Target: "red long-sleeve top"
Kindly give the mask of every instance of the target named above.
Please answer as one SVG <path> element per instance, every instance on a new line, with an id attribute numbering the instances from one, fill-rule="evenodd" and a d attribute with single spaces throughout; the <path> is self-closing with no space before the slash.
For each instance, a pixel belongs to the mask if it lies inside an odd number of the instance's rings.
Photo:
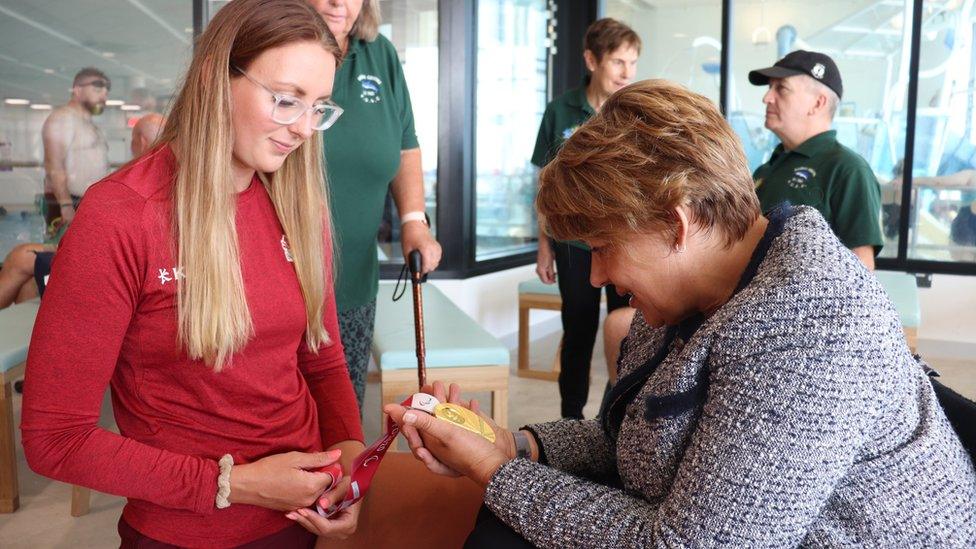
<path id="1" fill-rule="evenodd" d="M 176 281 L 182 274 L 174 256 L 170 226 L 175 159 L 169 148 L 163 147 L 91 187 L 58 252 L 34 328 L 27 362 L 22 422 L 23 443 L 29 466 L 41 475 L 129 498 L 122 514 L 129 524 L 150 538 L 182 546 L 233 546 L 257 539 L 293 524 L 280 512 L 240 503 L 219 511 L 215 507 L 219 458 L 229 452 L 237 464 L 288 451 L 317 451 L 344 440 L 363 440 L 359 413 L 339 338 L 334 297 L 330 290 L 323 321 L 332 341 L 313 354 L 305 344 L 306 315 L 301 290 L 273 204 L 258 178 L 238 196 L 236 220 L 244 289 L 256 334 L 221 372 L 188 357 L 177 344 Z M 120 436 L 97 426 L 103 394 L 109 382 Z"/>

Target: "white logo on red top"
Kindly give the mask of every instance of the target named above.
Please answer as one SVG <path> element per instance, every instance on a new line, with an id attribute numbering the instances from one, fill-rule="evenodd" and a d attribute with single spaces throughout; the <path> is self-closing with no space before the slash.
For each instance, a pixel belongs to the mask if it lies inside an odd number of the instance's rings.
<path id="1" fill-rule="evenodd" d="M 185 278 L 182 267 L 174 267 L 171 269 L 158 269 L 158 273 L 157 278 L 160 278 L 161 285 L 165 285 L 166 283 L 180 280 Z"/>
<path id="2" fill-rule="evenodd" d="M 286 236 L 282 235 L 280 242 L 282 248 L 286 259 L 289 262 L 294 262 L 294 260 L 289 247 Z"/>

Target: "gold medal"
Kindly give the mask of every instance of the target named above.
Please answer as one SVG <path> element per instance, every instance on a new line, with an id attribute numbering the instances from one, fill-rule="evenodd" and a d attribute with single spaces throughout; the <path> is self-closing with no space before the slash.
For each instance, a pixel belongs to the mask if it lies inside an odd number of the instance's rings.
<path id="1" fill-rule="evenodd" d="M 472 432 L 476 433 L 493 443 L 495 442 L 495 435 L 493 429 L 478 415 L 472 411 L 459 405 L 451 403 L 439 403 L 434 408 L 434 416 L 440 419 L 447 421 Z"/>

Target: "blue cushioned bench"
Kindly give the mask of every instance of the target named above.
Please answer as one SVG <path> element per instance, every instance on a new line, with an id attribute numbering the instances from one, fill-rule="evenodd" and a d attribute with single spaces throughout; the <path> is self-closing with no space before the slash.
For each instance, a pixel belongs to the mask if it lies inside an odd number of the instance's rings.
<path id="1" fill-rule="evenodd" d="M 488 391 L 492 392 L 492 417 L 497 424 L 507 427 L 507 409 L 509 366 L 510 359 L 508 349 L 461 310 L 434 285 L 423 284 L 423 294 L 427 373 L 428 381 L 456 382 L 467 392 Z M 397 402 L 417 391 L 417 365 L 412 297 L 410 287 L 398 302 L 391 301 L 394 283 L 381 282 L 377 302 L 375 328 L 371 351 L 380 371 L 382 404 Z"/>
<path id="2" fill-rule="evenodd" d="M 558 284 L 545 284 L 537 278 L 521 282 L 518 286 L 519 304 L 519 314 L 518 333 L 519 337 L 518 350 L 518 364 L 517 375 L 521 377 L 553 381 L 557 380 L 560 372 L 559 352 L 557 352 L 551 371 L 532 370 L 530 366 L 529 355 L 530 336 L 529 338 L 530 309 L 539 309 L 561 311 L 561 298 L 559 293 Z"/>
<path id="3" fill-rule="evenodd" d="M 888 294 L 900 318 L 909 348 L 914 352 L 917 344 L 917 332 L 921 322 L 921 314 L 918 295 L 918 290 L 915 276 L 907 273 L 886 271 L 875 271 L 877 278 Z"/>
<path id="4" fill-rule="evenodd" d="M 34 322 L 40 302 L 34 301 L 13 305 L 0 311 L 0 383 L 2 387 L 0 394 L 0 513 L 12 513 L 19 507 L 19 490 L 18 485 L 11 383 L 22 376 Z"/>

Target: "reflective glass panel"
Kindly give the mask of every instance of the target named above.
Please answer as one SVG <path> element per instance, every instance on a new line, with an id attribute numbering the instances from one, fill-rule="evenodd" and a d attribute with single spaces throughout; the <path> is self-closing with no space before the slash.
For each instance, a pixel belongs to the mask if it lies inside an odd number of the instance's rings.
<path id="1" fill-rule="evenodd" d="M 546 0 L 482 0 L 478 2 L 477 29 L 478 41 L 476 107 L 476 258 L 481 260 L 533 250 L 539 236 L 533 205 L 536 187 L 536 170 L 530 161 L 538 129 L 547 101 L 548 34 L 547 25 L 549 14 Z"/>
<path id="2" fill-rule="evenodd" d="M 394 44 L 401 62 L 412 102 L 415 128 L 422 153 L 422 165 L 427 212 L 436 236 L 437 205 L 436 200 L 436 182 L 438 135 L 438 11 L 437 0 L 384 0 L 380 2 L 383 19 L 380 32 Z M 400 240 L 399 218 L 392 196 L 388 195 L 383 217 L 377 238 L 380 260 L 399 264 L 403 262 Z"/>
<path id="3" fill-rule="evenodd" d="M 909 231 L 908 257 L 912 259 L 976 262 L 976 124 L 976 114 L 973 82 L 976 75 L 976 55 L 973 50 L 974 27 L 971 2 L 926 2 L 923 8 L 919 79 Z"/>
<path id="4" fill-rule="evenodd" d="M 679 83 L 719 104 L 722 6 L 721 0 L 709 0 L 697 2 L 681 2 L 645 3 L 626 0 L 606 0 L 606 16 L 615 18 L 631 26 L 641 39 L 643 46 L 637 69 L 637 80 L 652 78 L 663 78 Z"/>
<path id="5" fill-rule="evenodd" d="M 779 141 L 765 126 L 765 108 L 762 100 L 768 86 L 752 86 L 747 79 L 749 70 L 768 67 L 790 51 L 801 49 L 826 53 L 836 61 L 843 79 L 844 93 L 833 123 L 839 141 L 859 154 L 869 163 L 881 185 L 885 245 L 880 256 L 897 256 L 897 217 L 891 215 L 899 209 L 899 198 L 895 188 L 902 169 L 906 120 L 906 105 L 909 76 L 911 2 L 841 1 L 818 2 L 813 10 L 809 2 L 789 0 L 734 3 L 730 91 L 728 120 L 741 139 L 752 170 L 765 162 Z"/>

